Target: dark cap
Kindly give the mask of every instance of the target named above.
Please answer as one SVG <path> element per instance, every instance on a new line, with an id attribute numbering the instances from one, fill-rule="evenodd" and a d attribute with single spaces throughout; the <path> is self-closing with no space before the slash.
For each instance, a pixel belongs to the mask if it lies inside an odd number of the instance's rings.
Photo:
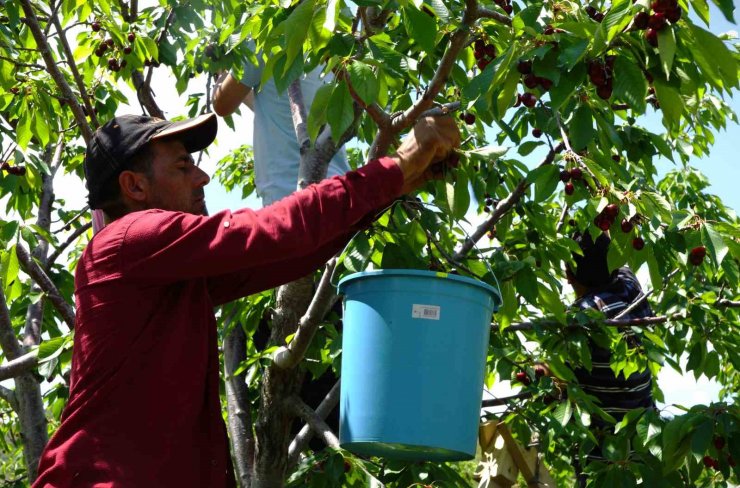
<path id="1" fill-rule="evenodd" d="M 576 269 L 571 271 L 578 282 L 587 287 L 592 288 L 607 285 L 611 280 L 613 275 L 609 272 L 608 263 L 608 250 L 611 240 L 606 234 L 602 233 L 594 241 L 590 233 L 587 231 L 583 233 L 577 232 L 573 234 L 572 239 L 578 243 L 584 255 L 572 254 L 576 265 Z"/>
<path id="2" fill-rule="evenodd" d="M 89 193 L 90 209 L 97 209 L 102 202 L 101 191 L 109 180 L 124 171 L 129 160 L 150 141 L 171 138 L 180 139 L 188 152 L 196 152 L 204 149 L 212 143 L 217 134 L 217 119 L 213 112 L 190 119 L 173 122 L 153 117 L 133 115 L 122 115 L 111 120 L 99 128 L 88 143 L 84 164 L 86 183 Z"/>

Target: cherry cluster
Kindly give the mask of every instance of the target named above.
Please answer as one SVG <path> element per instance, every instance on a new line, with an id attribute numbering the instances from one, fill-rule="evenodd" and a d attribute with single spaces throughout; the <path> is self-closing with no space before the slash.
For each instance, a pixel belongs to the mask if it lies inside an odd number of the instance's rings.
<path id="1" fill-rule="evenodd" d="M 520 371 L 515 374 L 515 379 L 520 383 L 526 386 L 530 385 L 532 382 L 532 380 L 526 371 Z M 537 366 L 534 368 L 535 380 L 538 380 L 546 375 L 546 371 L 542 366 Z"/>
<path id="2" fill-rule="evenodd" d="M 0 164 L 0 171 L 6 171 L 8 174 L 18 176 L 24 176 L 26 173 L 26 168 L 23 166 L 11 166 L 7 161 Z"/>
<path id="3" fill-rule="evenodd" d="M 614 75 L 613 70 L 616 56 L 608 55 L 603 60 L 597 59 L 591 60 L 588 64 L 588 73 L 590 81 L 596 86 L 597 95 L 602 99 L 607 100 L 612 96 Z"/>
<path id="4" fill-rule="evenodd" d="M 477 39 L 474 43 L 474 55 L 477 67 L 481 70 L 485 69 L 488 64 L 495 59 L 497 54 L 495 46 L 493 44 L 487 43 L 481 39 Z"/>
<path id="5" fill-rule="evenodd" d="M 494 4 L 495 3 L 505 11 L 509 15 L 513 12 L 513 8 L 511 4 L 510 0 L 494 0 Z"/>
<path id="6" fill-rule="evenodd" d="M 604 14 L 591 5 L 585 6 L 585 10 L 588 16 L 593 20 L 600 23 L 602 22 L 604 18 Z"/>
<path id="7" fill-rule="evenodd" d="M 522 81 L 525 86 L 530 89 L 534 89 L 539 86 L 546 91 L 552 87 L 553 83 L 550 79 L 537 76 L 532 72 L 532 61 L 528 60 L 520 60 L 517 65 L 518 72 L 523 76 Z"/>
<path id="8" fill-rule="evenodd" d="M 106 51 L 110 50 L 112 55 L 107 61 L 109 70 L 113 72 L 117 72 L 126 67 L 127 63 L 127 59 L 118 59 L 114 51 L 118 50 L 124 55 L 128 55 L 132 53 L 133 49 L 131 45 L 129 45 L 122 47 L 116 45 L 115 41 L 111 38 L 103 39 L 93 53 L 99 57 L 103 57 Z M 102 26 L 100 22 L 96 21 L 91 23 L 91 28 L 93 32 L 98 33 L 102 32 Z M 136 38 L 136 33 L 132 31 L 127 34 L 127 40 L 132 44 Z"/>
<path id="9" fill-rule="evenodd" d="M 652 47 L 658 47 L 658 32 L 662 30 L 666 27 L 668 22 L 675 24 L 682 17 L 682 11 L 676 0 L 654 0 L 651 5 L 652 11 L 652 16 L 648 11 L 643 11 L 636 14 L 633 20 L 633 25 L 636 30 L 645 30 L 645 39 Z"/>
<path id="10" fill-rule="evenodd" d="M 575 189 L 574 185 L 571 180 L 576 181 L 582 180 L 583 176 L 583 170 L 577 167 L 570 170 L 565 169 L 561 171 L 559 177 L 561 181 L 565 183 L 565 187 L 564 188 L 565 194 L 570 196 L 574 193 Z"/>

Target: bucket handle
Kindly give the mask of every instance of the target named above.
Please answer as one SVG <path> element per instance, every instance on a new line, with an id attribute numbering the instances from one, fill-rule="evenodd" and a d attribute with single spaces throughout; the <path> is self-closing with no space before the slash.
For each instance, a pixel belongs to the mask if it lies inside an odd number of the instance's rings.
<path id="1" fill-rule="evenodd" d="M 478 255 L 482 258 L 483 254 L 464 227 L 460 224 L 459 220 L 453 220 L 463 232 L 463 233 L 473 244 L 474 249 L 477 251 Z M 481 259 L 490 273 L 493 277 L 496 283 L 497 290 L 501 290 L 500 284 L 489 262 L 485 259 Z M 340 266 L 335 266 L 330 279 L 330 283 L 334 288 L 338 288 L 338 283 L 336 282 L 337 272 Z M 347 249 L 356 236 L 365 231 L 365 229 L 360 229 L 355 233 L 338 255 L 344 254 Z M 397 204 L 405 200 L 397 199 L 389 205 L 377 213 L 378 216 L 390 209 Z M 433 204 L 421 201 L 417 201 L 412 203 L 430 208 L 440 210 L 439 207 Z"/>

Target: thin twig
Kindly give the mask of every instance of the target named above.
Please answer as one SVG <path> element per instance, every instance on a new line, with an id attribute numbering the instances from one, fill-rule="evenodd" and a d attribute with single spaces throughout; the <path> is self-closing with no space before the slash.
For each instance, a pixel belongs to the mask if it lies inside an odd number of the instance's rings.
<path id="1" fill-rule="evenodd" d="M 16 253 L 23 268 L 47 295 L 52 305 L 59 313 L 61 317 L 70 329 L 73 329 L 75 324 L 75 314 L 73 309 L 62 296 L 57 288 L 48 276 L 43 270 L 31 257 L 28 251 L 20 243 L 16 245 Z"/>
<path id="2" fill-rule="evenodd" d="M 307 423 L 299 432 L 290 444 L 288 456 L 288 469 L 291 470 L 297 465 L 300 458 L 300 454 L 305 450 L 314 434 L 314 432 Z M 324 420 L 329 414 L 338 404 L 340 395 L 340 381 L 337 381 L 316 409 L 316 415 Z"/>
<path id="3" fill-rule="evenodd" d="M 65 249 L 79 238 L 79 237 L 92 227 L 92 222 L 87 222 L 81 226 L 76 229 L 73 233 L 50 254 L 45 265 L 44 269 L 48 272 L 58 257 L 63 253 Z"/>
<path id="4" fill-rule="evenodd" d="M 630 304 L 629 306 L 612 318 L 615 320 L 618 320 L 627 315 L 635 309 L 642 303 L 651 295 L 655 292 L 656 288 L 654 288 L 646 293 L 644 293 Z M 671 278 L 677 274 L 680 270 L 680 268 L 677 268 L 667 275 L 663 280 L 661 290 L 665 290 Z"/>
<path id="5" fill-rule="evenodd" d="M 312 409 L 304 403 L 302 399 L 296 396 L 292 396 L 291 398 L 287 399 L 287 403 L 292 412 L 303 419 L 315 433 L 319 435 L 326 444 L 328 446 L 335 449 L 339 449 L 339 441 L 331 429 L 321 417 Z"/>
<path id="6" fill-rule="evenodd" d="M 273 360 L 276 365 L 283 369 L 293 368 L 302 360 L 323 318 L 329 310 L 333 298 L 336 294 L 334 287 L 331 283 L 331 277 L 337 262 L 335 258 L 328 262 L 319 284 L 311 302 L 306 312 L 301 319 L 292 341 L 286 346 L 281 347 L 273 354 Z"/>
<path id="7" fill-rule="evenodd" d="M 530 398 L 534 396 L 532 392 L 523 392 L 515 395 L 504 397 L 485 400 L 482 401 L 482 408 L 498 406 L 506 405 L 512 401 Z"/>

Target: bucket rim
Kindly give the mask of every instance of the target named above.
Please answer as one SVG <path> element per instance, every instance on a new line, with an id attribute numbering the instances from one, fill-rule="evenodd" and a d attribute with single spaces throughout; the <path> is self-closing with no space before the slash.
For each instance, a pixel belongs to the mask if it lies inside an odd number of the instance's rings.
<path id="1" fill-rule="evenodd" d="M 342 278 L 337 285 L 337 289 L 339 293 L 343 293 L 343 289 L 348 282 L 357 280 L 363 278 L 367 278 L 383 276 L 416 276 L 432 278 L 447 279 L 479 287 L 489 292 L 493 295 L 495 305 L 499 307 L 502 303 L 502 297 L 500 291 L 495 287 L 482 281 L 469 277 L 448 273 L 424 270 L 410 269 L 382 269 L 378 270 L 374 270 L 358 272 L 349 275 Z"/>

